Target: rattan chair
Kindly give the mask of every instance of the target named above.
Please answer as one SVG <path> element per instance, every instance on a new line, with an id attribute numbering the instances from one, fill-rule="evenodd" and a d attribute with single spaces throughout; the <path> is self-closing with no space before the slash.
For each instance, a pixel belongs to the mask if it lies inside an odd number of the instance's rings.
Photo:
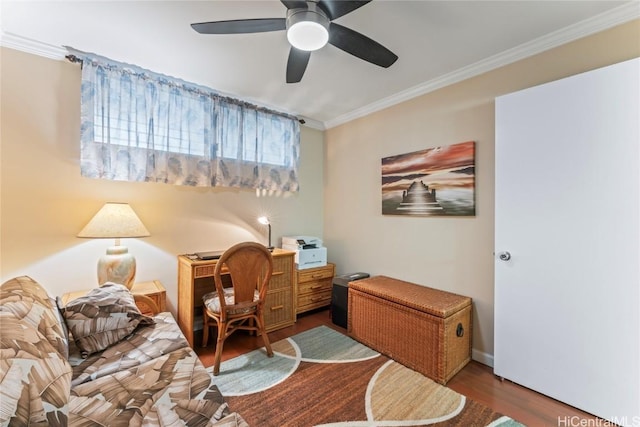
<path id="1" fill-rule="evenodd" d="M 269 357 L 274 355 L 265 328 L 263 310 L 268 286 L 273 270 L 273 262 L 272 255 L 266 247 L 258 243 L 250 242 L 243 242 L 235 245 L 225 251 L 216 264 L 214 272 L 215 291 L 204 295 L 203 300 L 204 305 L 203 348 L 207 345 L 210 326 L 217 326 L 217 340 L 215 353 L 213 374 L 218 376 L 224 342 L 232 333 L 238 330 L 244 330 L 255 331 L 261 335 Z M 222 281 L 225 275 L 230 276 L 232 286 L 225 288 Z M 218 297 L 223 294 L 223 298 Z"/>

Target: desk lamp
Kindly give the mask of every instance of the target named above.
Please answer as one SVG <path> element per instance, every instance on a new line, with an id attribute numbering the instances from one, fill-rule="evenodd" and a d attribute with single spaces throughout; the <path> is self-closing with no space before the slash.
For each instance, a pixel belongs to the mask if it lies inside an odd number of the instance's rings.
<path id="1" fill-rule="evenodd" d="M 105 255 L 98 260 L 98 281 L 100 286 L 107 282 L 112 282 L 122 284 L 131 289 L 134 283 L 136 268 L 136 262 L 134 256 L 128 252 L 128 248 L 120 244 L 120 238 L 129 238 L 150 236 L 149 232 L 130 206 L 126 203 L 113 203 L 109 202 L 103 206 L 80 232 L 76 237 L 87 238 L 115 238 L 115 245 L 108 248 Z"/>
<path id="2" fill-rule="evenodd" d="M 262 216 L 258 218 L 258 222 L 264 225 L 268 225 L 268 250 L 272 252 L 274 248 L 271 244 L 271 225 L 269 220 L 266 216 Z"/>

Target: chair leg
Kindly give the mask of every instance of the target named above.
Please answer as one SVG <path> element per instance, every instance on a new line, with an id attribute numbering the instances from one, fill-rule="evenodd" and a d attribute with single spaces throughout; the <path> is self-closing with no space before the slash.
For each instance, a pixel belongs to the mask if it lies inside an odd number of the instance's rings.
<path id="1" fill-rule="evenodd" d="M 216 347 L 214 360 L 214 364 L 213 375 L 216 376 L 219 374 L 220 368 L 221 358 L 227 327 L 227 323 L 220 323 L 216 326 L 218 326 L 218 331 Z"/>
<path id="2" fill-rule="evenodd" d="M 274 354 L 269 340 L 268 335 L 265 329 L 265 325 L 263 317 L 260 314 L 260 316 L 256 318 L 259 330 L 258 332 L 259 332 L 263 340 L 265 347 L 266 348 L 268 357 L 273 357 Z"/>
<path id="3" fill-rule="evenodd" d="M 210 328 L 208 320 L 209 317 L 205 310 L 203 318 L 203 332 L 202 347 L 206 347 L 208 342 L 209 328 Z"/>

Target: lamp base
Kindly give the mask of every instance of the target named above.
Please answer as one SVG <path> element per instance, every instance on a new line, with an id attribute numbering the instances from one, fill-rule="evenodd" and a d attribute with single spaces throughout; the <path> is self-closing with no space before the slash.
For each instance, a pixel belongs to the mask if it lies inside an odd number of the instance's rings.
<path id="1" fill-rule="evenodd" d="M 98 262 L 98 281 L 100 286 L 108 282 L 121 284 L 130 289 L 133 287 L 136 270 L 136 263 L 135 258 L 132 254 L 128 253 L 128 248 L 124 246 L 112 246 L 107 249 L 106 254 L 101 257 Z"/>

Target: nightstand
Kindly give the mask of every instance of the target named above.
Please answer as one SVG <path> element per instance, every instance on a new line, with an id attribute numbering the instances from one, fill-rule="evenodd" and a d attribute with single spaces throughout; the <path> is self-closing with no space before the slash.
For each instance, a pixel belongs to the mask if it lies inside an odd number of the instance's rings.
<path id="1" fill-rule="evenodd" d="M 158 306 L 159 312 L 166 311 L 166 291 L 161 282 L 157 280 L 135 283 L 131 290 L 132 294 L 144 295 L 144 296 L 148 297 Z M 66 305 L 68 302 L 85 295 L 90 290 L 84 290 L 82 291 L 70 292 L 63 295 L 61 298 L 63 305 Z M 154 315 L 151 309 L 142 301 L 135 301 L 143 315 Z"/>

